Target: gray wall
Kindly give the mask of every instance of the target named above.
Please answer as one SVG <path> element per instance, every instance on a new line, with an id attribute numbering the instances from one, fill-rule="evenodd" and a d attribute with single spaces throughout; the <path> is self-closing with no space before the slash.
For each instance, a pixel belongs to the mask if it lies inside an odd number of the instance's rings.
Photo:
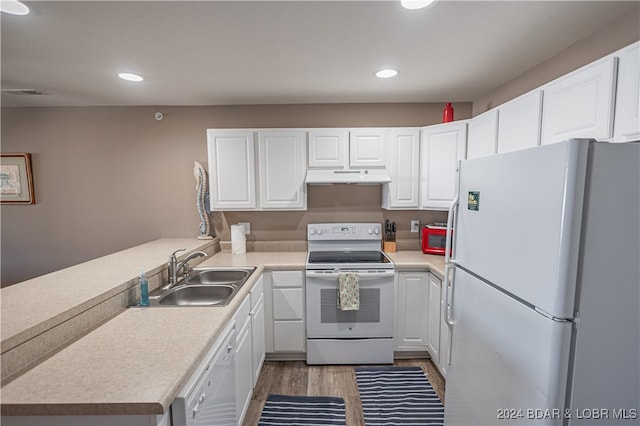
<path id="1" fill-rule="evenodd" d="M 1 281 L 4 286 L 158 238 L 197 235 L 200 220 L 195 207 L 195 180 L 193 176 L 193 162 L 198 161 L 207 167 L 206 128 L 420 126 L 441 122 L 443 104 L 406 104 L 275 105 L 267 106 L 59 108 L 2 108 L 2 152 L 30 152 L 32 156 L 36 205 L 2 205 L 1 252 Z M 381 187 L 338 185 L 329 187 L 310 187 L 308 195 L 309 210 L 302 212 L 256 212 L 212 214 L 217 234 L 224 240 L 229 240 L 229 225 L 241 221 L 252 222 L 252 240 L 305 240 L 305 227 L 308 222 L 352 220 L 381 222 L 385 218 L 398 221 L 401 232 L 408 232 L 410 219 L 420 219 L 424 222 L 441 219 L 442 215 L 425 212 L 384 212 L 381 208 Z M 470 118 L 471 103 L 454 104 L 457 119 Z M 155 111 L 163 111 L 164 118 L 161 122 L 154 119 Z"/>
<path id="2" fill-rule="evenodd" d="M 481 98 L 474 100 L 473 105 L 473 117 L 518 96 L 543 85 L 559 77 L 624 47 L 640 40 L 640 3 L 633 11 L 616 20 L 596 33 L 578 42 L 551 58 L 545 61 Z"/>
<path id="3" fill-rule="evenodd" d="M 443 104 L 417 103 L 407 104 L 274 105 L 270 106 L 66 108 L 3 108 L 1 117 L 2 135 L 2 152 L 32 152 L 37 205 L 1 205 L 1 281 L 4 286 L 161 237 L 197 235 L 199 220 L 195 207 L 195 180 L 192 173 L 194 159 L 207 166 L 205 128 L 279 127 L 423 126 L 440 122 Z M 310 222 L 343 220 L 380 221 L 386 218 L 399 222 L 399 237 L 413 238 L 408 231 L 410 219 L 439 220 L 442 214 L 425 212 L 388 212 L 381 210 L 380 188 L 340 185 L 309 188 L 309 209 L 305 212 L 272 213 L 256 212 L 214 213 L 213 218 L 217 233 L 224 240 L 229 240 L 229 223 L 251 221 L 254 240 L 304 240 L 304 227 Z M 640 5 L 635 10 L 487 95 L 470 103 L 454 104 L 457 120 L 476 115 L 640 39 Z M 156 111 L 162 111 L 166 117 L 160 123 L 152 117 Z"/>

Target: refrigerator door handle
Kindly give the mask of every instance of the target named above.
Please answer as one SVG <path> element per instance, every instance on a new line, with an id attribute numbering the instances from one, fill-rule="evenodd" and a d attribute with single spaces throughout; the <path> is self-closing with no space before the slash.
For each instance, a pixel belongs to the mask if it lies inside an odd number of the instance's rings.
<path id="1" fill-rule="evenodd" d="M 446 323 L 450 326 L 454 326 L 454 321 L 452 317 L 453 306 L 453 302 L 450 298 L 450 293 L 453 292 L 453 288 L 454 280 L 450 279 L 451 271 L 455 272 L 455 266 L 451 264 L 446 264 L 444 271 L 444 280 L 443 282 L 445 294 L 445 319 Z"/>
<path id="2" fill-rule="evenodd" d="M 459 201 L 459 196 L 457 193 L 448 211 L 447 225 L 445 243 L 445 265 L 455 261 L 451 256 L 452 247 L 453 243 L 452 239 L 453 221 L 454 214 Z"/>
<path id="3" fill-rule="evenodd" d="M 459 202 L 460 189 L 459 186 L 459 175 L 460 171 L 461 161 L 459 160 L 457 165 L 456 182 L 456 193 L 454 198 L 448 210 L 447 225 L 445 243 L 445 265 L 451 262 L 455 263 L 455 259 L 452 258 L 451 254 L 453 247 L 453 238 L 452 238 L 454 226 L 454 215 L 457 211 L 457 209 Z M 456 215 L 455 215 L 457 220 L 457 213 Z"/>

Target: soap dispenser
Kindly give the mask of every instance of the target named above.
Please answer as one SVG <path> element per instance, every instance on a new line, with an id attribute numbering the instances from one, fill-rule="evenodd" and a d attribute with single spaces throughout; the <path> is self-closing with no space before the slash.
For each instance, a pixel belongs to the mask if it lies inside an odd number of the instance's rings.
<path id="1" fill-rule="evenodd" d="M 139 283 L 140 297 L 139 306 L 145 307 L 149 306 L 148 283 L 146 275 L 143 268 L 139 268 Z"/>

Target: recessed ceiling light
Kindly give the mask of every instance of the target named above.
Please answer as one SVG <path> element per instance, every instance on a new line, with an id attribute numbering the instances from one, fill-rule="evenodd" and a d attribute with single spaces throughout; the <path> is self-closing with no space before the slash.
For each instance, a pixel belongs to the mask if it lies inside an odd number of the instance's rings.
<path id="1" fill-rule="evenodd" d="M 141 76 L 136 74 L 130 73 L 119 73 L 118 75 L 121 79 L 134 82 L 139 82 L 145 80 Z"/>
<path id="2" fill-rule="evenodd" d="M 29 9 L 26 5 L 19 1 L 15 0 L 0 0 L 0 11 L 3 12 L 14 15 L 25 15 L 29 13 Z"/>
<path id="3" fill-rule="evenodd" d="M 398 71 L 394 69 L 384 69 L 380 70 L 375 73 L 376 77 L 381 78 L 390 78 L 396 76 L 398 73 Z"/>
<path id="4" fill-rule="evenodd" d="M 401 0 L 401 4 L 404 8 L 409 9 L 420 9 L 430 5 L 431 4 L 435 2 L 435 0 Z"/>

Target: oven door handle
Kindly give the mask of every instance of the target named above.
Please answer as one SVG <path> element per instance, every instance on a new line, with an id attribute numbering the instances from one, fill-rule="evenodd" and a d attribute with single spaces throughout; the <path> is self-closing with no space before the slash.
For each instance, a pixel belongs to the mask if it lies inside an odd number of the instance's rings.
<path id="1" fill-rule="evenodd" d="M 358 274 L 360 281 L 372 280 L 381 278 L 392 277 L 396 274 L 394 270 L 377 271 L 359 271 L 355 270 L 335 271 L 331 272 L 323 271 L 316 271 L 310 270 L 306 271 L 306 276 L 309 278 L 326 280 L 330 280 L 334 281 L 338 279 L 340 272 L 344 273 L 349 272 Z"/>

